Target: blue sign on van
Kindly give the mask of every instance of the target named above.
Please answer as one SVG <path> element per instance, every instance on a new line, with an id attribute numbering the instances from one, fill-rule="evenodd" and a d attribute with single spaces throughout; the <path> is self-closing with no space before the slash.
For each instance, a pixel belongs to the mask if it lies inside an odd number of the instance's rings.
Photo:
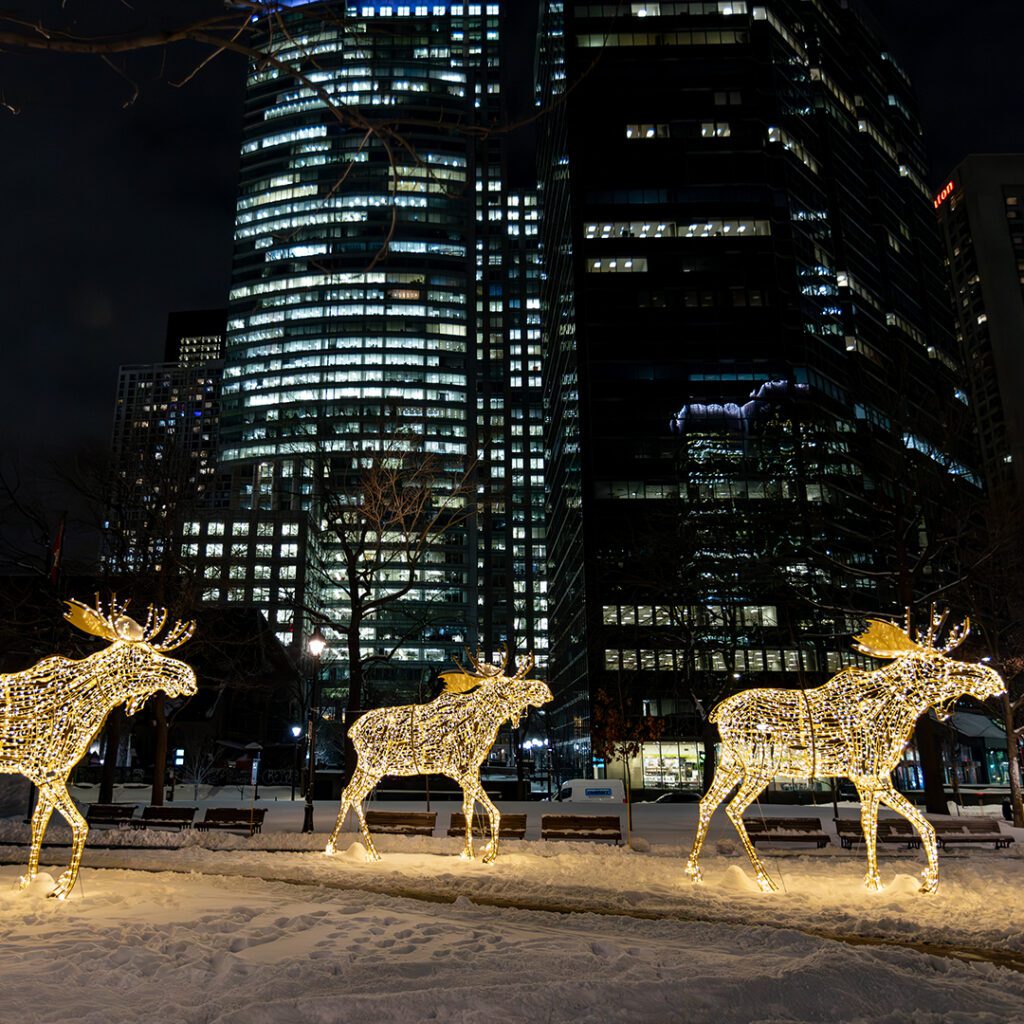
<path id="1" fill-rule="evenodd" d="M 584 791 L 586 798 L 605 798 L 612 799 L 612 791 L 610 787 L 600 788 L 591 788 L 587 787 Z"/>

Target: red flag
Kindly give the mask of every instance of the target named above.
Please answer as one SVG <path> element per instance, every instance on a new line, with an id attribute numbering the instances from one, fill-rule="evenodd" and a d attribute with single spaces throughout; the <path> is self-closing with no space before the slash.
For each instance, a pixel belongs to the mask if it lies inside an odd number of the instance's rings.
<path id="1" fill-rule="evenodd" d="M 60 571 L 65 532 L 66 518 L 66 512 L 61 515 L 55 537 L 49 552 L 50 558 L 49 580 L 53 587 L 57 587 Z"/>

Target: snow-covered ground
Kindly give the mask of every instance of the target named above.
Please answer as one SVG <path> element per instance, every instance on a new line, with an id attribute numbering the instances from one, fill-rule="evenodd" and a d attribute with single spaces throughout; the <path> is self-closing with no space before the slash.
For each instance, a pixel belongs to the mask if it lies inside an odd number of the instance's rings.
<path id="1" fill-rule="evenodd" d="M 762 895 L 723 815 L 716 816 L 704 863 L 707 883 L 695 888 L 682 875 L 697 812 L 692 804 L 636 807 L 636 848 L 584 843 L 543 843 L 537 837 L 542 812 L 599 813 L 597 805 L 502 804 L 502 810 L 529 812 L 528 840 L 504 843 L 496 865 L 462 861 L 459 840 L 444 837 L 453 803 L 440 804 L 435 838 L 378 836 L 383 862 L 369 865 L 351 823 L 334 858 L 320 853 L 336 807 L 318 803 L 315 836 L 300 835 L 301 804 L 270 799 L 263 835 L 251 838 L 222 834 L 92 831 L 91 842 L 117 840 L 133 846 L 87 849 L 79 888 L 66 903 L 45 900 L 46 881 L 20 893 L 15 885 L 26 848 L 0 844 L 0 928 L 0 1023 L 151 1021 L 187 1024 L 296 1024 L 353 1021 L 736 1021 L 879 1021 L 903 1024 L 1024 1021 L 1024 970 L 1024 932 L 1024 829 L 1008 852 L 974 848 L 943 854 L 941 891 L 929 898 L 915 892 L 924 854 L 888 849 L 881 854 L 885 892 L 869 895 L 862 887 L 864 855 L 857 851 L 764 848 L 765 858 L 784 892 Z M 814 809 L 765 806 L 764 814 L 818 814 L 832 833 L 830 805 Z M 0 821 L 0 843 L 28 838 L 20 817 Z M 45 870 L 57 876 L 70 851 L 58 846 L 44 851 Z M 387 809 L 423 809 L 423 804 L 388 803 Z M 47 838 L 58 841 L 68 833 L 55 824 Z"/>

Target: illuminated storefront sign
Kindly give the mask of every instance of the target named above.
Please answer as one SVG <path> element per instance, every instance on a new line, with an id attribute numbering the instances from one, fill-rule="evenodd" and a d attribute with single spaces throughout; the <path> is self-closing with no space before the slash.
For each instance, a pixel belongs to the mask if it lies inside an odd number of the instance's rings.
<path id="1" fill-rule="evenodd" d="M 955 188 L 955 184 L 951 179 L 937 194 L 934 199 L 933 204 L 935 209 L 938 209 L 953 192 Z"/>

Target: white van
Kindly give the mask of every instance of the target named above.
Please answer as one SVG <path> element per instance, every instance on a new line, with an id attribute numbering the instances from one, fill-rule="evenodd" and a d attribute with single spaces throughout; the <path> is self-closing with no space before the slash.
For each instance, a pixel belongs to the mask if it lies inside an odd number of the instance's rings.
<path id="1" fill-rule="evenodd" d="M 554 799 L 558 801 L 575 802 L 590 802 L 595 801 L 625 803 L 625 795 L 623 781 L 619 779 L 573 779 L 565 782 Z"/>

